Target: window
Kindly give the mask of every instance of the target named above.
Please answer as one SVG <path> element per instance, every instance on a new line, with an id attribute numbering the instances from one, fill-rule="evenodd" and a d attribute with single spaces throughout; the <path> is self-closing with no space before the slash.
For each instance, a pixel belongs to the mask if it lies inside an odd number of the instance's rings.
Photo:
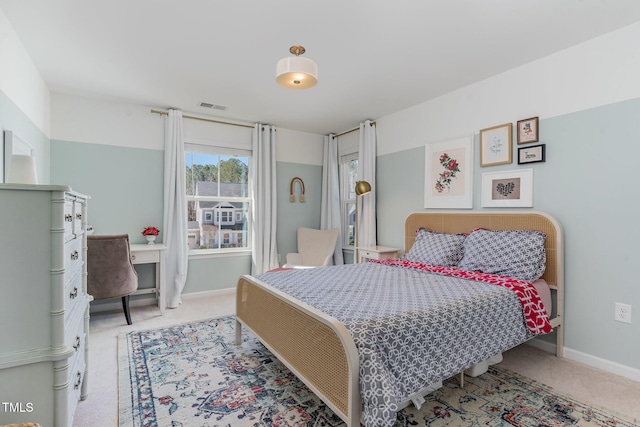
<path id="1" fill-rule="evenodd" d="M 191 253 L 214 253 L 244 250 L 249 250 L 251 214 L 252 200 L 250 194 L 250 175 L 251 155 L 250 151 L 185 143 L 186 191 L 188 210 L 188 242 Z"/>
<path id="2" fill-rule="evenodd" d="M 354 246 L 355 238 L 355 216 L 356 202 L 355 185 L 358 180 L 358 153 L 352 153 L 340 157 L 340 163 L 339 167 L 340 171 L 342 220 L 344 241 L 343 244 L 346 246 Z"/>

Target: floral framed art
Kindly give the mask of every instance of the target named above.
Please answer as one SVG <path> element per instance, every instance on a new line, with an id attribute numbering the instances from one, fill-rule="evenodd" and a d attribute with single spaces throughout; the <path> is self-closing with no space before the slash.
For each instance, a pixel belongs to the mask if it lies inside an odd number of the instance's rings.
<path id="1" fill-rule="evenodd" d="M 473 136 L 468 136 L 426 144 L 425 149 L 425 187 L 424 208 L 471 209 L 473 205 L 473 166 L 474 162 L 473 155 Z"/>
<path id="2" fill-rule="evenodd" d="M 533 207 L 533 169 L 519 169 L 516 170 L 482 174 L 482 207 Z"/>
<path id="3" fill-rule="evenodd" d="M 481 167 L 512 163 L 512 123 L 504 124 L 480 130 L 479 136 L 480 142 L 480 165 Z"/>
<path id="4" fill-rule="evenodd" d="M 546 144 L 541 144 L 539 145 L 524 147 L 518 149 L 518 164 L 523 164 L 541 162 L 546 162 L 545 148 Z"/>
<path id="5" fill-rule="evenodd" d="M 521 120 L 517 122 L 517 144 L 525 144 L 537 142 L 539 141 L 539 134 L 538 117 L 532 117 L 532 118 Z"/>

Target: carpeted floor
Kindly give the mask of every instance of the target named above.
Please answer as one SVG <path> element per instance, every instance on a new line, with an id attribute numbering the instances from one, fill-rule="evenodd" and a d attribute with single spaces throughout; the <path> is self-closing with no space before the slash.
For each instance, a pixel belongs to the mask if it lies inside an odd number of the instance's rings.
<path id="1" fill-rule="evenodd" d="M 124 334 L 119 337 L 119 400 L 121 426 L 231 426 L 246 427 L 277 426 L 339 426 L 343 422 L 313 394 L 253 337 L 245 333 L 242 347 L 234 346 L 234 317 L 223 317 Z M 488 373 L 476 378 L 466 377 L 464 389 L 459 388 L 456 378 L 445 381 L 443 388 L 431 394 L 419 411 L 412 406 L 399 413 L 397 426 L 573 426 L 637 426 L 630 419 L 606 410 L 581 403 L 550 388 L 506 369 L 493 366 Z"/>

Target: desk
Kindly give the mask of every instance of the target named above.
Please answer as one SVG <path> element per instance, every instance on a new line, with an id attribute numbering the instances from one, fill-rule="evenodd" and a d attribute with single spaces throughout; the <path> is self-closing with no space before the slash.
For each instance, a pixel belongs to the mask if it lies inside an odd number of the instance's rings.
<path id="1" fill-rule="evenodd" d="M 155 288 L 145 289 L 140 289 L 133 295 L 155 293 L 158 305 L 162 314 L 164 314 L 166 306 L 165 271 L 164 261 L 166 246 L 162 244 L 130 244 L 131 259 L 133 264 L 150 264 L 152 263 L 156 265 L 156 284 Z"/>
<path id="2" fill-rule="evenodd" d="M 397 256 L 399 249 L 390 247 L 378 246 L 370 246 L 366 247 L 358 247 L 358 258 L 357 262 L 360 263 L 368 259 L 372 259 L 381 260 L 397 258 Z"/>

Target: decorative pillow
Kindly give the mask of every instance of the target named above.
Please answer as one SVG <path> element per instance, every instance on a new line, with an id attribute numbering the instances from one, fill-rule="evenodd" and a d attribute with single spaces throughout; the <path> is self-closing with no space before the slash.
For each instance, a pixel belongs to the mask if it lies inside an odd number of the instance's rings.
<path id="1" fill-rule="evenodd" d="M 457 267 L 469 271 L 480 271 L 486 273 L 517 278 L 531 283 L 542 276 L 546 267 L 546 253 L 544 248 L 545 234 L 539 231 L 507 230 L 492 231 L 481 229 L 477 229 L 468 235 L 464 242 L 464 256 Z"/>
<path id="2" fill-rule="evenodd" d="M 421 228 L 417 231 L 415 241 L 408 253 L 403 258 L 407 260 L 427 264 L 450 267 L 455 267 L 463 256 L 463 244 L 466 234 L 453 234 L 437 233 Z"/>

